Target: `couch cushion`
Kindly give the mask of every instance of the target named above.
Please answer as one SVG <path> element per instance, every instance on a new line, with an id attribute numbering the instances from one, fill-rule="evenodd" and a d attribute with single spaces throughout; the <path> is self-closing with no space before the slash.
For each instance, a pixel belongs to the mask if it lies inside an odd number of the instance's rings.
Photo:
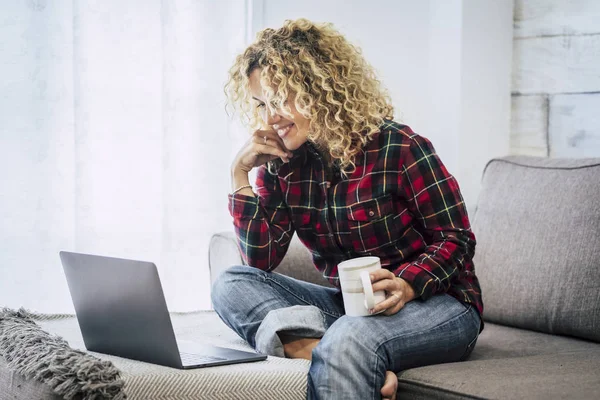
<path id="1" fill-rule="evenodd" d="M 531 399 L 596 399 L 600 394 L 600 346 L 593 351 L 580 351 L 492 360 L 483 360 L 444 364 L 408 370 L 401 375 L 399 382 L 399 398 L 416 399 L 461 399 L 480 398 Z"/>
<path id="2" fill-rule="evenodd" d="M 422 399 L 443 399 L 494 398 L 583 398 L 595 390 L 600 394 L 600 344 L 589 341 L 531 331 L 488 323 L 479 337 L 475 348 L 467 362 L 425 367 L 406 371 L 398 374 L 400 382 L 399 398 Z M 576 372 L 582 374 L 565 386 L 563 381 Z M 558 367 L 544 364 L 555 363 L 559 359 Z M 596 359 L 587 355 L 595 355 Z M 582 356 L 581 363 L 577 359 Z M 555 396 L 547 396 L 551 392 Z M 539 384 L 545 381 L 545 386 Z"/>
<path id="3" fill-rule="evenodd" d="M 518 156 L 513 156 L 491 161 L 485 170 L 473 228 L 478 241 L 475 258 L 476 273 L 480 281 L 485 308 L 484 320 L 539 331 L 573 336 L 600 341 L 600 159 L 552 159 Z"/>
<path id="4" fill-rule="evenodd" d="M 478 338 L 476 346 L 468 360 L 489 360 L 524 357 L 577 351 L 595 351 L 600 350 L 600 344 L 591 341 L 543 333 L 499 325 L 491 323 L 487 323 L 485 328 Z"/>

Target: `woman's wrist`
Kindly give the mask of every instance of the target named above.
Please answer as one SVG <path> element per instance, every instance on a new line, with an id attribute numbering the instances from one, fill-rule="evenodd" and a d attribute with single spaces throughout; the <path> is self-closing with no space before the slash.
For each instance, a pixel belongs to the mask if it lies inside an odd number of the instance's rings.
<path id="1" fill-rule="evenodd" d="M 232 169 L 231 172 L 231 180 L 232 190 L 234 190 L 239 187 L 244 185 L 248 185 L 249 183 L 249 177 L 247 172 L 237 169 Z"/>
<path id="2" fill-rule="evenodd" d="M 401 280 L 401 284 L 403 295 L 406 298 L 407 302 L 410 301 L 414 300 L 416 298 L 416 294 L 413 287 L 412 286 L 409 282 L 402 278 L 398 277 L 395 278 Z"/>
<path id="3" fill-rule="evenodd" d="M 254 196 L 254 192 L 252 191 L 252 187 L 249 181 L 248 172 L 234 168 L 231 172 L 231 183 L 232 181 L 231 189 L 231 193 L 234 194 L 238 193 L 249 196 Z"/>

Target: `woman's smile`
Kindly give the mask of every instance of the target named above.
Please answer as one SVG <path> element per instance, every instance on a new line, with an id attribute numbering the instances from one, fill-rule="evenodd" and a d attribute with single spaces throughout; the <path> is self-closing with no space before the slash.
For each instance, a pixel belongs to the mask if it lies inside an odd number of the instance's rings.
<path id="1" fill-rule="evenodd" d="M 291 130 L 294 125 L 293 123 L 290 123 L 286 125 L 280 124 L 276 124 L 272 126 L 273 128 L 282 139 L 286 137 Z"/>

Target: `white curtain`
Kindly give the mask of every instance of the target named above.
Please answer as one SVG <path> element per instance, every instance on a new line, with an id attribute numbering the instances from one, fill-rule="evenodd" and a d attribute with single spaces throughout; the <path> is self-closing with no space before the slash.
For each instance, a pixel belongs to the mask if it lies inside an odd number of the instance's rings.
<path id="1" fill-rule="evenodd" d="M 44 312 L 72 312 L 72 305 L 57 252 L 64 250 L 156 261 L 170 310 L 181 311 L 209 308 L 208 241 L 214 232 L 232 229 L 225 198 L 229 189 L 229 165 L 246 133 L 224 113 L 223 85 L 233 57 L 246 43 L 247 6 L 245 0 L 131 0 L 77 1 L 26 0 L 2 3 L 0 15 L 0 248 L 0 306 L 23 307 Z"/>

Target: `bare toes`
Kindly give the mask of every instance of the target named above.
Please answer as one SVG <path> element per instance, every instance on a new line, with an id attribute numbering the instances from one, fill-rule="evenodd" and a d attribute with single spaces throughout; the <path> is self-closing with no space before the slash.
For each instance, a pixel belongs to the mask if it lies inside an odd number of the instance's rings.
<path id="1" fill-rule="evenodd" d="M 384 385 L 381 389 L 381 394 L 384 399 L 395 399 L 398 383 L 397 376 L 391 371 L 386 371 L 386 376 Z"/>

